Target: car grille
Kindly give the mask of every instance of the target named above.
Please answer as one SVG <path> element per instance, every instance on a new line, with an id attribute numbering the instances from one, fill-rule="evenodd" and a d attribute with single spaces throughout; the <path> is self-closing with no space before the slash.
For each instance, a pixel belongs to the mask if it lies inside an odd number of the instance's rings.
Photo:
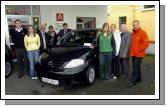
<path id="1" fill-rule="evenodd" d="M 48 71 L 53 72 L 59 72 L 63 71 L 63 66 L 67 60 L 61 60 L 63 59 L 59 60 L 61 59 L 55 59 L 48 62 Z"/>

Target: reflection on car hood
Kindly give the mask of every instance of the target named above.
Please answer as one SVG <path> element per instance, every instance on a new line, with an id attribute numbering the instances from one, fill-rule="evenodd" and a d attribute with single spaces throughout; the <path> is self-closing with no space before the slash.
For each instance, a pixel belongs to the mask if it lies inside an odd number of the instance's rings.
<path id="1" fill-rule="evenodd" d="M 52 48 L 49 52 L 49 54 L 52 58 L 61 59 L 71 59 L 78 58 L 92 49 L 88 48 L 89 47 L 54 47 L 56 48 Z"/>

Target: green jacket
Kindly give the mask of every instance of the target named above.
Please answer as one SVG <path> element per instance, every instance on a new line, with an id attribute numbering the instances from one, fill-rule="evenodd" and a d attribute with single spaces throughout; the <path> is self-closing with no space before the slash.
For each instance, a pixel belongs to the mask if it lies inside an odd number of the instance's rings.
<path id="1" fill-rule="evenodd" d="M 99 52 L 112 52 L 113 54 L 114 56 L 115 54 L 115 47 L 116 49 L 114 37 L 112 34 L 113 33 L 107 33 L 109 34 L 105 37 L 103 32 L 101 32 L 98 37 L 97 39 L 97 43 L 96 43 L 95 47 L 99 49 Z"/>

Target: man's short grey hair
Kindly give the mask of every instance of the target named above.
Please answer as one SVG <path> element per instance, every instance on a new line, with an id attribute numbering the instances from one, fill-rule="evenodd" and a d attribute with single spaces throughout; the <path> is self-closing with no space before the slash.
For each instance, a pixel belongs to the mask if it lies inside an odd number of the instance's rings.
<path id="1" fill-rule="evenodd" d="M 121 24 L 122 27 L 123 25 L 126 26 L 126 24 Z"/>
<path id="2" fill-rule="evenodd" d="M 45 28 L 47 27 L 43 24 L 41 24 L 40 28 L 44 27 Z"/>

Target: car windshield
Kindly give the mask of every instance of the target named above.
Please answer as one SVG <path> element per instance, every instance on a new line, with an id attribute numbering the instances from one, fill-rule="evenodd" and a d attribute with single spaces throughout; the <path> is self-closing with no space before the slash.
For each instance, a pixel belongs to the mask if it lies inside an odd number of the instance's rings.
<path id="1" fill-rule="evenodd" d="M 86 30 L 82 31 L 72 31 L 65 35 L 59 40 L 58 45 L 67 46 L 73 46 L 71 47 L 75 46 L 73 47 L 84 46 L 88 46 L 92 45 L 92 44 L 96 39 L 96 30 Z"/>

